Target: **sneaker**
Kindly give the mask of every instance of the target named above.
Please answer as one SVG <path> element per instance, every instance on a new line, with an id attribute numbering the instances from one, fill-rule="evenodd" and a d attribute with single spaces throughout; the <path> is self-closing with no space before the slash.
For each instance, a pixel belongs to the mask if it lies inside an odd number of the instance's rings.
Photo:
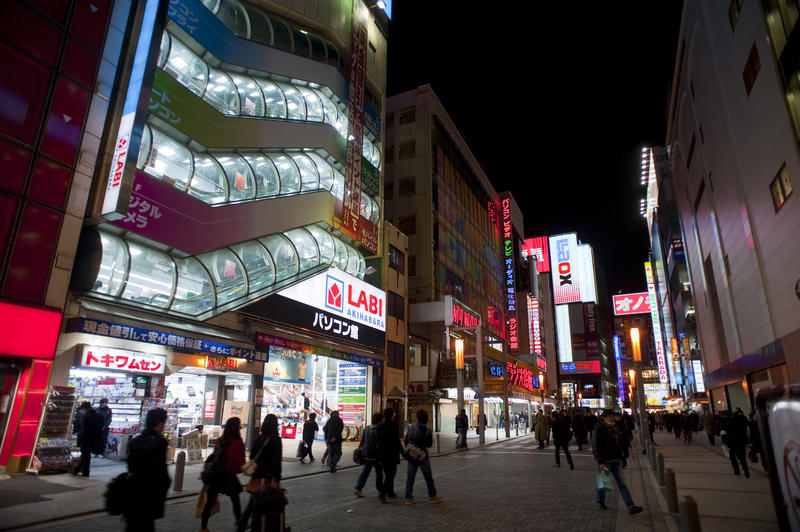
<path id="1" fill-rule="evenodd" d="M 298 459 L 301 464 L 305 464 L 305 463 L 304 459 Z"/>
<path id="2" fill-rule="evenodd" d="M 381 503 L 387 503 L 386 496 L 382 495 L 379 495 L 379 499 Z"/>
<path id="3" fill-rule="evenodd" d="M 413 499 L 406 499 L 405 504 L 408 505 L 413 505 L 415 504 L 415 500 Z"/>
<path id="4" fill-rule="evenodd" d="M 574 464 L 572 463 L 569 464 L 571 470 L 574 470 Z"/>
<path id="5" fill-rule="evenodd" d="M 309 461 L 309 463 L 311 463 L 315 462 L 315 459 L 313 458 L 312 457 Z"/>
<path id="6" fill-rule="evenodd" d="M 359 489 L 355 489 L 354 492 L 354 494 L 361 498 L 365 497 L 364 493 L 360 490 Z"/>
<path id="7" fill-rule="evenodd" d="M 628 510 L 631 515 L 637 514 L 643 511 L 643 508 L 635 505 L 632 505 Z"/>
<path id="8" fill-rule="evenodd" d="M 440 495 L 436 495 L 434 496 L 429 498 L 429 502 L 432 503 L 437 503 L 442 502 L 442 498 Z"/>
<path id="9" fill-rule="evenodd" d="M 598 506 L 603 510 L 607 510 L 608 509 L 605 503 L 603 502 L 598 502 Z"/>

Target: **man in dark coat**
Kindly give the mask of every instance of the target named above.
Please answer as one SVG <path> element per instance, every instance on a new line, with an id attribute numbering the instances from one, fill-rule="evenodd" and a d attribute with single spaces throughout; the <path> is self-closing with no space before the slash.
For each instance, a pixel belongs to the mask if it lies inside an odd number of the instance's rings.
<path id="1" fill-rule="evenodd" d="M 748 438 L 749 424 L 741 409 L 737 408 L 734 414 L 728 418 L 725 424 L 725 428 L 726 434 L 722 442 L 729 446 L 729 456 L 735 475 L 740 475 L 740 469 L 737 463 L 737 457 L 740 462 L 746 478 L 750 477 L 746 454 L 746 447 L 748 443 Z"/>
<path id="2" fill-rule="evenodd" d="M 583 415 L 580 409 L 575 411 L 572 421 L 572 427 L 578 447 L 578 451 L 582 451 L 582 446 L 587 443 L 586 438 L 586 433 L 587 433 Z"/>
<path id="3" fill-rule="evenodd" d="M 630 515 L 639 513 L 644 509 L 635 505 L 628 489 L 620 475 L 620 465 L 623 457 L 619 432 L 615 424 L 615 416 L 613 410 L 605 408 L 600 421 L 593 431 L 593 451 L 598 464 L 598 473 L 608 475 L 612 475 L 618 487 L 620 494 L 628 508 Z M 601 509 L 606 510 L 605 499 L 605 489 L 598 487 L 596 500 Z"/>
<path id="4" fill-rule="evenodd" d="M 102 420 L 102 438 L 103 444 L 102 446 L 103 450 L 101 454 L 105 454 L 108 444 L 108 436 L 112 419 L 112 411 L 108 406 L 108 398 L 101 398 L 99 407 L 97 408 L 97 412 Z"/>
<path id="5" fill-rule="evenodd" d="M 78 445 L 81 451 L 81 455 L 80 460 L 71 473 L 76 476 L 80 473 L 85 477 L 89 477 L 90 471 L 91 457 L 92 453 L 99 454 L 102 450 L 102 420 L 99 414 L 93 409 L 88 401 L 84 401 L 80 407 L 82 414 L 80 421 L 80 428 L 78 432 Z"/>
<path id="6" fill-rule="evenodd" d="M 155 530 L 154 521 L 164 516 L 164 504 L 171 481 L 167 471 L 166 457 L 167 441 L 162 435 L 167 417 L 166 410 L 158 408 L 148 411 L 146 418 L 146 429 L 129 443 L 127 461 L 132 493 L 136 494 L 136 499 L 125 514 L 127 532 L 150 532 Z"/>
<path id="7" fill-rule="evenodd" d="M 344 426 L 343 422 L 340 417 L 338 410 L 334 410 L 331 414 L 329 419 L 325 425 L 323 431 L 328 451 L 328 456 L 327 458 L 331 473 L 336 472 L 336 466 L 342 455 L 342 433 Z"/>
<path id="8" fill-rule="evenodd" d="M 316 413 L 312 412 L 309 416 L 309 418 L 304 424 L 303 428 L 302 439 L 305 444 L 306 445 L 310 463 L 315 461 L 312 451 L 312 447 L 316 434 L 319 430 L 319 426 L 316 422 Z M 300 462 L 304 463 L 303 458 L 300 458 Z"/>
<path id="9" fill-rule="evenodd" d="M 380 498 L 381 502 L 386 502 L 386 498 L 397 498 L 393 485 L 394 480 L 400 460 L 402 449 L 400 442 L 399 429 L 397 424 L 394 420 L 394 410 L 391 408 L 387 408 L 383 411 L 384 421 L 378 428 L 379 440 L 379 459 L 383 466 L 384 472 L 384 476 L 383 489 L 380 494 Z"/>
<path id="10" fill-rule="evenodd" d="M 575 468 L 568 448 L 570 440 L 572 436 L 571 421 L 568 415 L 564 414 L 561 415 L 557 412 L 553 412 L 552 432 L 555 449 L 555 456 L 556 466 L 560 468 L 560 448 L 563 448 L 566 457 L 571 470 Z"/>
<path id="11" fill-rule="evenodd" d="M 456 416 L 456 431 L 460 438 L 457 438 L 457 448 L 467 450 L 467 434 L 469 426 L 469 420 L 467 415 L 465 409 L 461 409 L 461 413 Z"/>

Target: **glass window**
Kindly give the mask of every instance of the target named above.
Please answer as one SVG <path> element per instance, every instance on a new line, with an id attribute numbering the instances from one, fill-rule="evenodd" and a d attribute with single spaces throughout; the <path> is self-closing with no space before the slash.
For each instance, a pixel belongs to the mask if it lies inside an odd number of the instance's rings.
<path id="1" fill-rule="evenodd" d="M 288 51 L 292 51 L 292 42 L 291 33 L 287 24 L 277 16 L 271 15 L 270 18 L 272 22 L 273 36 L 274 37 L 273 44 L 276 47 Z"/>
<path id="2" fill-rule="evenodd" d="M 356 275 L 358 278 L 363 279 L 365 275 L 366 266 L 366 262 L 363 256 L 359 253 L 358 254 L 358 271 Z"/>
<path id="3" fill-rule="evenodd" d="M 244 158 L 250 165 L 255 175 L 255 179 L 258 197 L 266 197 L 278 195 L 280 191 L 280 182 L 277 171 L 272 161 L 263 155 L 259 154 L 255 155 L 245 155 Z"/>
<path id="4" fill-rule="evenodd" d="M 242 115 L 260 117 L 264 116 L 265 101 L 260 89 L 254 80 L 248 77 L 234 74 L 231 77 L 238 90 Z"/>
<path id="5" fill-rule="evenodd" d="M 215 296 L 208 273 L 195 257 L 190 257 L 176 260 L 178 282 L 174 299 L 170 310 L 192 315 L 196 315 L 212 309 L 215 304 Z"/>
<path id="6" fill-rule="evenodd" d="M 319 177 L 317 173 L 316 166 L 312 160 L 308 157 L 306 155 L 297 153 L 298 154 L 292 154 L 292 158 L 299 169 L 302 183 L 301 190 L 303 191 L 319 189 Z"/>
<path id="7" fill-rule="evenodd" d="M 334 45 L 330 42 L 326 42 L 326 46 L 328 55 L 328 63 L 338 68 L 340 67 L 339 55 L 338 51 Z"/>
<path id="8" fill-rule="evenodd" d="M 260 85 L 264 95 L 266 107 L 265 112 L 266 117 L 273 118 L 286 118 L 287 114 L 286 103 L 284 95 L 281 89 L 273 82 L 258 77 L 255 81 Z"/>
<path id="9" fill-rule="evenodd" d="M 169 54 L 170 42 L 170 34 L 167 32 L 163 32 L 162 38 L 159 51 L 159 55 L 157 61 L 157 66 L 163 69 Z"/>
<path id="10" fill-rule="evenodd" d="M 192 152 L 186 147 L 155 129 L 151 129 L 152 137 L 152 146 L 150 155 L 143 169 L 148 174 L 169 183 L 181 190 L 185 190 L 188 185 L 192 175 Z"/>
<path id="11" fill-rule="evenodd" d="M 294 120 L 306 120 L 306 108 L 305 101 L 300 92 L 294 87 L 290 85 L 282 83 L 277 84 L 280 86 L 285 96 L 287 104 L 287 118 Z"/>
<path id="12" fill-rule="evenodd" d="M 170 46 L 169 57 L 164 67 L 164 71 L 181 83 L 198 96 L 202 95 L 208 80 L 208 67 L 198 56 L 182 43 L 173 37 L 170 40 Z"/>
<path id="13" fill-rule="evenodd" d="M 158 251 L 142 247 L 132 242 L 127 242 L 131 261 L 130 269 L 122 298 L 145 304 L 163 308 L 167 307 L 172 296 L 174 281 L 174 266 L 169 256 Z"/>
<path id="14" fill-rule="evenodd" d="M 305 101 L 307 110 L 307 120 L 311 121 L 320 122 L 324 122 L 324 110 L 320 99 L 316 92 L 306 87 L 298 86 L 297 89 L 302 95 Z"/>
<path id="15" fill-rule="evenodd" d="M 301 181 L 300 174 L 296 166 L 289 157 L 281 153 L 269 153 L 269 157 L 275 165 L 279 173 L 281 186 L 280 193 L 283 194 L 295 193 L 301 190 Z"/>
<path id="16" fill-rule="evenodd" d="M 248 11 L 251 34 L 250 39 L 257 42 L 271 46 L 272 44 L 272 25 L 265 13 L 260 9 L 252 5 L 248 5 Z"/>
<path id="17" fill-rule="evenodd" d="M 305 227 L 312 235 L 316 241 L 320 254 L 320 262 L 324 264 L 329 264 L 333 261 L 335 254 L 335 245 L 334 238 L 326 231 L 316 226 L 313 225 Z"/>
<path id="18" fill-rule="evenodd" d="M 307 155 L 314 161 L 319 178 L 319 188 L 322 188 L 326 190 L 330 190 L 334 182 L 333 170 L 330 164 L 324 159 L 315 153 L 310 151 Z"/>
<path id="19" fill-rule="evenodd" d="M 342 270 L 346 270 L 348 253 L 346 244 L 339 239 L 335 239 L 335 254 L 333 262 L 333 265 Z"/>
<path id="20" fill-rule="evenodd" d="M 150 151 L 152 139 L 152 135 L 149 126 L 146 124 L 144 124 L 142 134 L 142 140 L 141 138 L 139 153 L 137 161 L 137 168 L 142 169 L 147 162 Z"/>
<path id="21" fill-rule="evenodd" d="M 379 222 L 380 218 L 380 208 L 378 204 L 378 203 L 373 201 L 373 207 L 371 215 L 370 215 L 369 219 L 372 223 L 376 224 Z"/>
<path id="22" fill-rule="evenodd" d="M 217 163 L 212 157 L 205 155 L 195 155 L 194 161 L 195 165 L 194 172 L 189 190 L 189 193 L 193 196 L 208 204 L 215 204 L 227 201 L 227 183 L 224 173 Z"/>
<path id="23" fill-rule="evenodd" d="M 347 114 L 347 110 L 344 106 L 340 106 L 339 111 L 338 118 L 336 123 L 335 128 L 343 138 L 347 138 L 348 122 Z"/>
<path id="24" fill-rule="evenodd" d="M 324 111 L 324 122 L 330 125 L 335 127 L 338 119 L 338 110 L 336 106 L 331 99 L 321 92 L 322 91 L 317 90 L 316 93 L 319 97 L 322 103 Z"/>
<path id="25" fill-rule="evenodd" d="M 218 306 L 246 295 L 246 283 L 242 268 L 236 256 L 227 247 L 196 256 L 204 265 L 210 274 L 217 294 L 217 304 Z"/>
<path id="26" fill-rule="evenodd" d="M 220 155 L 215 157 L 225 172 L 228 181 L 229 201 L 237 201 L 251 199 L 255 197 L 255 187 L 254 178 L 250 168 L 246 162 L 238 155 Z"/>
<path id="27" fill-rule="evenodd" d="M 208 84 L 205 92 L 202 98 L 222 113 L 231 116 L 235 116 L 239 114 L 239 100 L 237 91 L 230 77 L 225 73 L 210 67 Z"/>
<path id="28" fill-rule="evenodd" d="M 116 236 L 103 233 L 100 233 L 100 237 L 102 246 L 102 258 L 98 274 L 92 289 L 93 292 L 104 294 L 111 296 L 118 296 L 120 290 L 128 268 L 128 260 L 127 249 L 124 242 Z"/>
<path id="29" fill-rule="evenodd" d="M 344 176 L 339 172 L 335 170 L 334 173 L 334 185 L 330 192 L 338 199 L 343 201 L 344 191 Z"/>
<path id="30" fill-rule="evenodd" d="M 373 143 L 373 147 L 371 159 L 370 157 L 369 161 L 377 170 L 380 166 L 381 156 L 381 152 L 380 145 Z"/>
<path id="31" fill-rule="evenodd" d="M 359 262 L 360 256 L 354 248 L 348 245 L 345 245 L 347 252 L 347 264 L 345 270 L 348 273 L 352 275 L 357 275 L 359 271 L 360 266 Z"/>
<path id="32" fill-rule="evenodd" d="M 296 251 L 294 247 L 287 237 L 281 234 L 274 234 L 258 240 L 265 245 L 274 261 L 276 274 L 275 281 L 278 282 L 293 276 L 297 274 L 299 270 L 298 259 Z"/>
<path id="33" fill-rule="evenodd" d="M 315 35 L 310 34 L 308 35 L 311 45 L 311 55 L 312 59 L 322 62 L 326 62 L 326 52 L 325 45 L 321 39 Z"/>
<path id="34" fill-rule="evenodd" d="M 309 232 L 302 228 L 297 228 L 283 233 L 290 239 L 294 245 L 299 257 L 300 271 L 306 271 L 318 265 L 319 263 L 319 251 L 317 247 L 316 241 Z"/>
<path id="35" fill-rule="evenodd" d="M 275 279 L 275 268 L 271 257 L 263 245 L 256 241 L 250 241 L 231 247 L 232 251 L 238 256 L 244 268 L 249 281 L 249 293 L 253 293 L 274 283 Z"/>
<path id="36" fill-rule="evenodd" d="M 220 0 L 201 0 L 203 5 L 207 8 L 213 13 L 216 14 L 219 7 L 219 4 Z"/>
<path id="37" fill-rule="evenodd" d="M 365 136 L 362 143 L 362 156 L 368 161 L 370 161 L 372 157 L 372 153 L 373 149 L 372 144 Z"/>
<path id="38" fill-rule="evenodd" d="M 293 52 L 299 55 L 306 57 L 310 57 L 310 45 L 307 32 L 298 28 L 294 28 L 293 33 L 294 41 Z"/>
<path id="39" fill-rule="evenodd" d="M 362 217 L 369 219 L 372 211 L 372 202 L 370 198 L 362 191 L 360 198 L 360 213 Z"/>
<path id="40" fill-rule="evenodd" d="M 237 35 L 249 40 L 250 34 L 250 29 L 249 18 L 245 9 L 237 0 L 221 0 L 216 15 L 221 21 Z"/>

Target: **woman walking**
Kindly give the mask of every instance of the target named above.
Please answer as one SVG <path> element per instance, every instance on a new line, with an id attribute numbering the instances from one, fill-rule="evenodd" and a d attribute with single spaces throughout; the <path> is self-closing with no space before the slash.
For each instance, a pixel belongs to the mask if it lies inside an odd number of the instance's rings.
<path id="1" fill-rule="evenodd" d="M 224 465 L 224 475 L 206 485 L 207 500 L 202 512 L 201 521 L 201 532 L 208 532 L 208 520 L 219 493 L 227 494 L 232 500 L 235 520 L 239 521 L 241 514 L 239 495 L 242 488 L 237 476 L 245 462 L 245 450 L 241 435 L 241 422 L 239 417 L 232 417 L 227 420 L 224 427 L 223 433 L 215 447 L 215 452 L 223 453 L 221 459 Z"/>
<path id="2" fill-rule="evenodd" d="M 261 432 L 251 448 L 250 459 L 257 463 L 257 468 L 247 486 L 248 490 L 252 494 L 248 503 L 238 522 L 237 531 L 240 532 L 244 530 L 255 507 L 255 495 L 262 487 L 280 487 L 279 483 L 281 478 L 282 442 L 278 434 L 278 418 L 273 414 L 267 414 L 261 426 Z"/>

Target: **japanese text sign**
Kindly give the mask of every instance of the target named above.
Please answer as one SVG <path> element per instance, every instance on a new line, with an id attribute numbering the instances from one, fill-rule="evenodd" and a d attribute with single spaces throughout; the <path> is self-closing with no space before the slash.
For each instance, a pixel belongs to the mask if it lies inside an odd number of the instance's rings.
<path id="1" fill-rule="evenodd" d="M 651 310 L 648 292 L 640 292 L 638 293 L 620 294 L 612 296 L 612 300 L 614 308 L 614 315 L 620 316 L 623 315 L 650 313 Z"/>
<path id="2" fill-rule="evenodd" d="M 84 345 L 81 360 L 81 366 L 95 368 L 153 374 L 164 374 L 166 365 L 166 357 L 161 355 L 89 345 Z"/>

